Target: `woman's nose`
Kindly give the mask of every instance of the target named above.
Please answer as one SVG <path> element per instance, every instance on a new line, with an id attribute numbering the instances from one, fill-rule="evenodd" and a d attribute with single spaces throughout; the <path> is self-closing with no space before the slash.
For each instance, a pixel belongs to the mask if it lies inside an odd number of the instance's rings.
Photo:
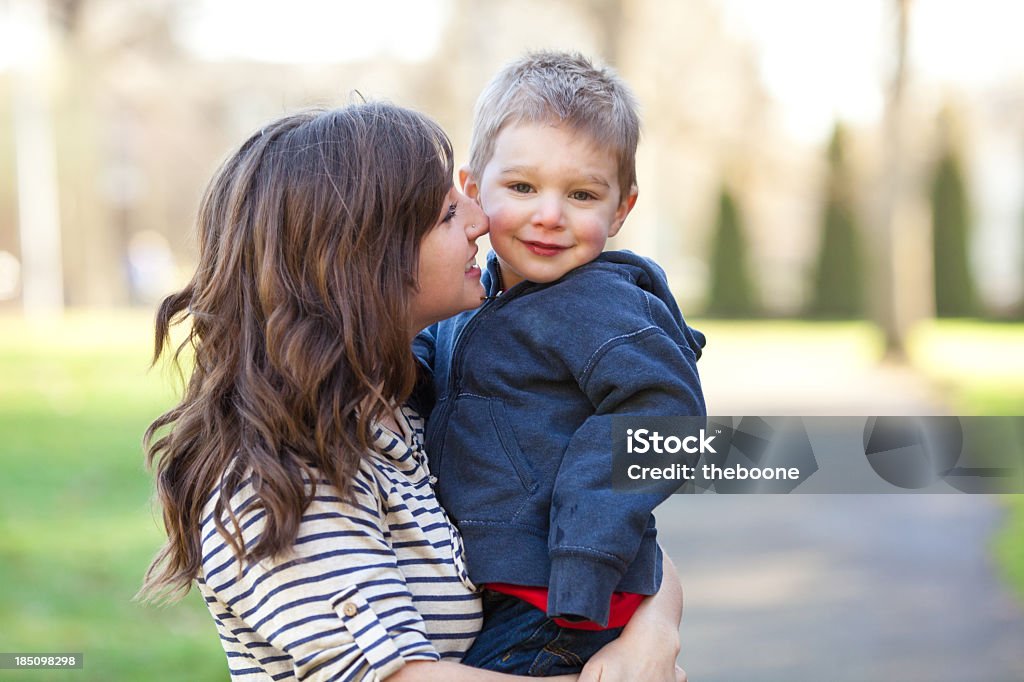
<path id="1" fill-rule="evenodd" d="M 481 210 L 478 217 L 471 223 L 467 226 L 467 236 L 470 241 L 474 241 L 489 231 L 489 221 L 486 215 Z"/>

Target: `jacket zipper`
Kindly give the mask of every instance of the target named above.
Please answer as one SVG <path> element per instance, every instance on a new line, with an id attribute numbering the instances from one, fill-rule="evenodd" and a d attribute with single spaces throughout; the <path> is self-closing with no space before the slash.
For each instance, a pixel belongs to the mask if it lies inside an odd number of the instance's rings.
<path id="1" fill-rule="evenodd" d="M 478 311 L 459 333 L 455 341 L 449 366 L 449 377 L 445 402 L 440 415 L 434 420 L 440 430 L 434 432 L 442 437 L 435 457 L 440 469 L 441 458 L 443 460 L 444 445 L 447 435 L 447 425 L 451 410 L 455 400 L 455 389 L 458 377 L 462 375 L 462 366 L 464 351 L 468 338 L 483 317 L 502 305 L 505 301 L 509 300 L 509 292 L 504 290 L 500 269 L 496 269 L 498 294 L 493 297 L 488 297 Z M 520 291 L 514 293 L 518 295 L 524 287 L 520 287 Z"/>

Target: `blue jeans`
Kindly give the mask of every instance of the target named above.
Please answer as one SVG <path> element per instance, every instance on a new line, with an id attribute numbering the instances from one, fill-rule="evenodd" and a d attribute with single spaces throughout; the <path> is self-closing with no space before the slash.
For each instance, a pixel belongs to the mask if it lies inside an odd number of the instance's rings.
<path id="1" fill-rule="evenodd" d="M 466 665 L 505 673 L 540 677 L 578 673 L 589 658 L 605 645 L 618 637 L 623 628 L 594 631 L 565 628 L 558 625 L 541 610 L 515 597 L 485 589 L 483 596 L 484 623 L 480 634 L 461 662 Z"/>

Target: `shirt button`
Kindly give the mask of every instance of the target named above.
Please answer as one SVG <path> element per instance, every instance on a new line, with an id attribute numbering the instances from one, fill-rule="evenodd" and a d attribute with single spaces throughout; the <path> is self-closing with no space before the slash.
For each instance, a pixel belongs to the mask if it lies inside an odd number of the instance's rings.
<path id="1" fill-rule="evenodd" d="M 350 602 L 346 602 L 343 606 L 343 613 L 348 617 L 354 617 L 358 612 L 358 608 L 354 603 Z"/>
<path id="2" fill-rule="evenodd" d="M 429 481 L 432 485 L 436 485 L 436 484 L 438 480 L 436 476 L 434 475 L 430 475 L 429 477 Z"/>

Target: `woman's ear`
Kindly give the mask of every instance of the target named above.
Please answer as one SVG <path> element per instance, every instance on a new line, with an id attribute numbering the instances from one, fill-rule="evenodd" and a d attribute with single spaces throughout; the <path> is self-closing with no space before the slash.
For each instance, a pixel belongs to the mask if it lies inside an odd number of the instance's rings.
<path id="1" fill-rule="evenodd" d="M 462 166 L 459 170 L 458 174 L 463 193 L 469 198 L 479 202 L 479 185 L 474 175 L 468 166 Z"/>

